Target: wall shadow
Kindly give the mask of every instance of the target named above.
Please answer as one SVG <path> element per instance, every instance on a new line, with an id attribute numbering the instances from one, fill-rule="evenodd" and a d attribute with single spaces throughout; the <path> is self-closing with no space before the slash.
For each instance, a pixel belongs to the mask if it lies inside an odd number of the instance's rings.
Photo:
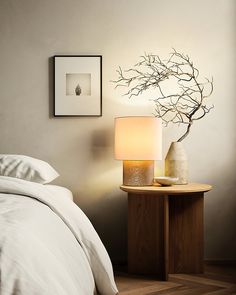
<path id="1" fill-rule="evenodd" d="M 97 161 L 102 160 L 109 158 L 113 159 L 113 129 L 111 128 L 109 128 L 97 130 L 92 131 L 90 148 L 91 150 L 91 155 L 93 159 Z M 107 155 L 109 154 L 110 156 Z"/>
<path id="2" fill-rule="evenodd" d="M 49 118 L 54 118 L 54 64 L 53 57 L 49 57 L 48 60 L 48 79 L 49 83 L 48 92 L 49 114 Z"/>

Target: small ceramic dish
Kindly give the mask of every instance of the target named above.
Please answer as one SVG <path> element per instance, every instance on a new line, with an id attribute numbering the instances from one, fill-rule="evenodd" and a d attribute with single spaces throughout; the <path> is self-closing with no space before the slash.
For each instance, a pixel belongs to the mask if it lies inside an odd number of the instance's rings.
<path id="1" fill-rule="evenodd" d="M 154 185 L 156 184 L 160 184 L 164 186 L 170 186 L 175 184 L 178 180 L 178 178 L 163 176 L 161 177 L 154 177 L 153 183 Z"/>

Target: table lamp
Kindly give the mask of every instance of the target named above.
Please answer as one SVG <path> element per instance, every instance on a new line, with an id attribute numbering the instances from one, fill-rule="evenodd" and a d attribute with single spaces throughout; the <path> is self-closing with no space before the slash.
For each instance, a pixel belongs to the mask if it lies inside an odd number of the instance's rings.
<path id="1" fill-rule="evenodd" d="M 162 121 L 160 118 L 144 116 L 133 116 L 131 117 L 121 117 L 115 118 L 115 158 L 118 160 L 123 160 L 123 185 L 132 186 L 143 186 L 152 185 L 154 174 L 154 160 L 162 160 Z"/>

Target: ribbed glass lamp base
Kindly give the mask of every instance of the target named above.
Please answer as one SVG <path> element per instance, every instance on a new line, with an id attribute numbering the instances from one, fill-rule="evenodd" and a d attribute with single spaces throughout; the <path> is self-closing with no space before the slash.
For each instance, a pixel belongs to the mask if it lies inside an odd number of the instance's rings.
<path id="1" fill-rule="evenodd" d="M 128 161 L 126 160 L 124 161 L 123 162 L 123 185 L 132 186 L 148 186 L 153 184 L 154 172 L 154 161 L 149 161 L 145 160 L 139 161 L 132 160 Z"/>

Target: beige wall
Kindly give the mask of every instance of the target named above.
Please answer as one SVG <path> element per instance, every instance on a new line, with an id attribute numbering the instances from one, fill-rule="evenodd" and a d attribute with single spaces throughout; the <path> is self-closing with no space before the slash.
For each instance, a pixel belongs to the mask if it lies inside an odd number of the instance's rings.
<path id="1" fill-rule="evenodd" d="M 0 0 L 0 152 L 26 154 L 49 161 L 59 172 L 62 176 L 55 182 L 68 187 L 73 191 L 76 201 L 91 219 L 113 258 L 117 260 L 124 259 L 126 247 L 126 195 L 119 190 L 122 170 L 121 162 L 113 160 L 113 119 L 117 116 L 126 115 L 151 114 L 153 107 L 145 104 L 145 99 L 129 100 L 121 97 L 122 92 L 114 90 L 113 86 L 109 81 L 116 78 L 115 70 L 120 65 L 126 67 L 135 63 L 138 57 L 146 51 L 164 56 L 170 52 L 172 47 L 189 54 L 206 77 L 214 75 L 215 89 L 212 98 L 216 108 L 204 119 L 196 123 L 185 143 L 190 163 L 192 180 L 214 184 L 214 190 L 206 196 L 205 209 L 205 224 L 206 232 L 205 243 L 207 259 L 235 259 L 236 240 L 235 229 L 236 193 L 235 174 L 236 160 L 235 111 L 236 105 L 235 88 L 236 68 L 235 33 L 236 2 L 232 0 L 182 0 L 178 1 L 170 0 L 98 0 Z M 53 83 L 52 79 L 52 61 L 50 57 L 56 54 L 103 54 L 103 116 L 99 118 L 52 118 Z M 164 152 L 172 141 L 176 139 L 176 129 L 171 128 L 164 131 Z"/>

